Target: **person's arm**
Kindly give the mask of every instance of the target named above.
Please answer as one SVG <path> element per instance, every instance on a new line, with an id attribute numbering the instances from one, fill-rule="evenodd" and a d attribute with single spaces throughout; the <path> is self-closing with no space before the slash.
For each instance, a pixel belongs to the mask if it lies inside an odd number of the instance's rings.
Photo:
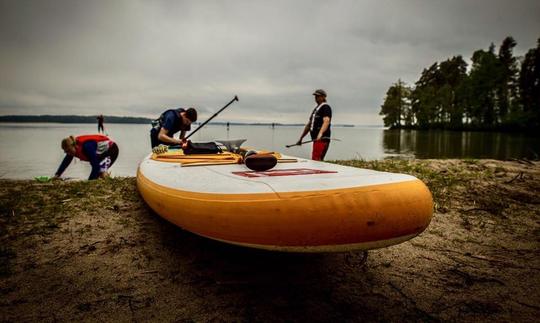
<path id="1" fill-rule="evenodd" d="M 331 119 L 327 116 L 323 117 L 323 123 L 319 132 L 317 136 L 316 140 L 321 140 L 323 136 L 323 135 L 329 127 Z"/>
<path id="2" fill-rule="evenodd" d="M 166 128 L 162 127 L 161 128 L 158 134 L 158 139 L 162 142 L 168 143 L 171 144 L 182 144 L 183 141 L 178 139 L 176 139 L 168 135 L 168 131 Z"/>
<path id="3" fill-rule="evenodd" d="M 173 110 L 170 110 L 164 113 L 164 119 L 160 130 L 158 134 L 158 140 L 164 143 L 174 145 L 182 144 L 182 141 L 173 137 L 174 133 L 170 132 L 176 128 L 176 123 L 179 122 L 177 116 L 175 115 L 177 112 Z"/>
<path id="4" fill-rule="evenodd" d="M 73 156 L 66 154 L 58 169 L 55 174 L 55 175 L 56 178 L 60 177 L 65 170 L 70 164 L 73 159 Z"/>
<path id="5" fill-rule="evenodd" d="M 185 138 L 186 131 L 185 130 L 181 130 L 180 135 L 179 137 L 181 141 Z"/>
<path id="6" fill-rule="evenodd" d="M 85 154 L 89 161 L 91 165 L 92 169 L 88 179 L 91 180 L 96 179 L 99 177 L 100 173 L 100 167 L 99 163 L 100 163 L 99 159 L 97 155 L 97 143 L 93 141 L 87 141 L 83 146 L 83 153 Z"/>
<path id="7" fill-rule="evenodd" d="M 301 145 L 302 141 L 303 138 L 309 133 L 310 129 L 310 123 L 308 122 L 305 126 L 301 135 L 299 139 L 296 144 L 299 145 Z"/>

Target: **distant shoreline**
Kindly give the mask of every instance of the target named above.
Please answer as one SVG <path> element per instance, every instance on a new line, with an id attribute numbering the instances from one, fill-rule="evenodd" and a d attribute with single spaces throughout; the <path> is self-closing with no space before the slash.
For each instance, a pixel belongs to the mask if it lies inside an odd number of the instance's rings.
<path id="1" fill-rule="evenodd" d="M 6 115 L 4 116 L 0 116 L 0 122 L 30 123 L 97 123 L 97 116 L 66 115 Z M 105 123 L 120 123 L 143 124 L 149 124 L 153 119 L 141 117 L 132 117 L 110 116 L 104 116 Z"/>
<path id="2" fill-rule="evenodd" d="M 16 123 L 61 123 L 74 124 L 85 123 L 92 124 L 97 123 L 96 116 L 63 115 L 7 115 L 5 116 L 0 116 L 0 123 L 5 123 L 9 122 Z M 140 117 L 104 116 L 105 124 L 150 124 L 153 119 Z M 210 124 L 217 125 L 225 125 L 236 126 L 241 125 L 264 126 L 303 126 L 306 124 L 289 124 L 266 122 L 249 123 L 218 121 L 216 122 L 210 122 Z M 354 127 L 357 125 L 347 124 L 334 124 L 331 126 L 340 127 Z M 371 125 L 362 125 L 368 127 L 381 127 L 383 126 Z M 200 124 L 200 122 L 196 122 L 195 124 Z"/>

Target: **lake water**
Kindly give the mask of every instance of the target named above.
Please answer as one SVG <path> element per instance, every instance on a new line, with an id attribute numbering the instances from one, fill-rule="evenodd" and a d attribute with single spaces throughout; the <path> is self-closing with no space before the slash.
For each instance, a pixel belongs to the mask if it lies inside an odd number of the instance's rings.
<path id="1" fill-rule="evenodd" d="M 385 130 L 381 127 L 332 127 L 332 137 L 342 140 L 332 142 L 326 160 L 345 159 L 381 159 L 389 157 L 418 158 L 489 158 L 500 159 L 523 158 L 538 158 L 540 154 L 540 138 L 517 134 L 469 132 Z M 0 123 L 0 178 L 19 179 L 30 179 L 36 176 L 46 175 L 52 176 L 65 155 L 59 146 L 61 141 L 65 136 L 96 133 L 97 129 L 96 124 L 12 123 Z M 212 141 L 222 139 L 247 139 L 243 146 L 276 151 L 294 156 L 308 158 L 311 154 L 311 144 L 286 149 L 285 145 L 295 143 L 304 127 L 296 126 L 277 126 L 273 128 L 269 126 L 233 125 L 228 130 L 224 125 L 207 125 L 195 134 L 191 139 L 196 142 Z M 120 155 L 111 170 L 113 176 L 135 176 L 139 161 L 150 152 L 149 125 L 133 124 L 106 124 L 106 133 L 117 142 L 120 149 Z M 89 164 L 75 159 L 63 175 L 67 177 L 87 178 L 90 172 Z"/>

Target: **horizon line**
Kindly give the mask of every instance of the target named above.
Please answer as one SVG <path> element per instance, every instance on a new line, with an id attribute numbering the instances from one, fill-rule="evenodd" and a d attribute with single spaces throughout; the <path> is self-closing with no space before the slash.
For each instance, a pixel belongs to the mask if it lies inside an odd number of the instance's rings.
<path id="1" fill-rule="evenodd" d="M 62 121 L 40 120 L 42 121 L 30 120 L 5 120 L 12 118 L 64 118 L 68 117 L 85 118 L 94 118 L 99 115 L 77 115 L 73 114 L 57 115 L 50 114 L 30 115 L 16 115 L 11 114 L 7 115 L 0 115 L 0 122 L 29 123 L 33 122 L 40 123 L 94 123 L 92 122 L 82 122 Z M 230 125 L 258 125 L 291 126 L 302 126 L 306 123 L 296 123 L 298 122 L 289 123 L 266 121 L 215 121 L 208 124 L 221 124 L 226 125 L 227 123 Z M 147 120 L 150 122 L 155 118 L 151 118 L 139 116 L 126 116 L 102 115 L 106 118 L 125 119 L 132 119 Z M 357 126 L 380 127 L 384 127 L 384 125 L 372 124 L 356 124 L 336 123 L 332 126 L 353 127 Z M 193 124 L 199 124 L 203 122 L 198 121 Z M 119 123 L 117 122 L 111 121 L 110 123 Z"/>

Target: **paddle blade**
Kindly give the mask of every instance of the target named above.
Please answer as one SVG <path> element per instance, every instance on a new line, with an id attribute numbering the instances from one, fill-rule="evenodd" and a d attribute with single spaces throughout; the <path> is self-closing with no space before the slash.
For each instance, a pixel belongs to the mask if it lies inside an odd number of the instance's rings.
<path id="1" fill-rule="evenodd" d="M 256 171 L 265 171 L 270 169 L 274 167 L 277 163 L 277 159 L 274 155 L 270 154 L 253 154 L 246 157 L 244 161 L 245 165 L 250 169 Z"/>
<path id="2" fill-rule="evenodd" d="M 236 139 L 234 140 L 216 140 L 216 143 L 221 144 L 227 148 L 227 151 L 232 152 L 236 152 L 239 150 L 241 146 L 247 139 Z"/>

